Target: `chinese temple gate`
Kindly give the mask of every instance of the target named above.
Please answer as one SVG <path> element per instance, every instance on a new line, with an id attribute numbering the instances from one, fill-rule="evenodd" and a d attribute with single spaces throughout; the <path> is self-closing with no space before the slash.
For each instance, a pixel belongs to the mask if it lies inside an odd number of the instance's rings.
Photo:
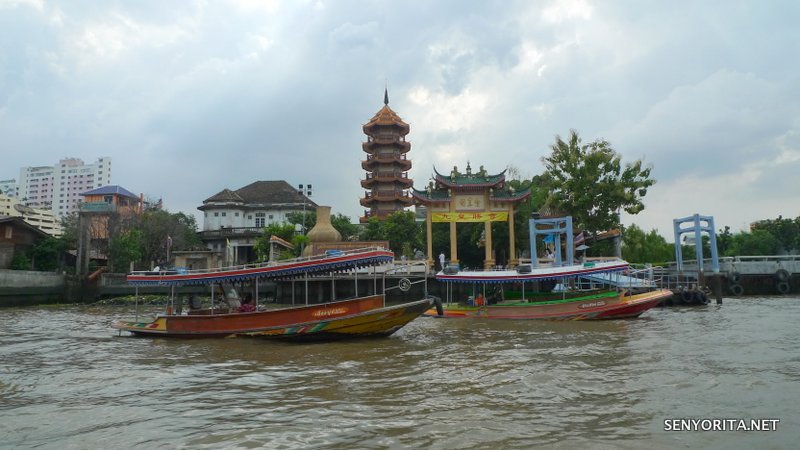
<path id="1" fill-rule="evenodd" d="M 514 266 L 518 264 L 515 247 L 514 216 L 515 206 L 530 196 L 530 188 L 518 192 L 506 184 L 505 171 L 495 175 L 489 175 L 482 165 L 478 173 L 473 173 L 468 163 L 465 174 L 460 173 L 455 166 L 449 176 L 440 174 L 434 167 L 435 177 L 424 190 L 412 189 L 412 196 L 417 203 L 425 205 L 426 209 L 427 256 L 429 264 L 433 263 L 432 222 L 445 222 L 450 224 L 450 261 L 454 264 L 458 263 L 456 227 L 458 222 L 481 222 L 485 224 L 484 234 L 485 238 L 485 252 L 484 268 L 491 268 L 495 266 L 492 250 L 492 235 L 491 222 L 508 221 L 509 231 L 509 265 Z"/>
<path id="2" fill-rule="evenodd" d="M 363 128 L 363 132 L 368 136 L 367 141 L 362 144 L 363 151 L 367 153 L 367 159 L 360 164 L 366 172 L 366 178 L 361 181 L 362 187 L 368 190 L 360 201 L 361 206 L 369 208 L 360 219 L 360 223 L 366 223 L 372 216 L 382 219 L 391 214 L 412 205 L 413 201 L 408 194 L 408 189 L 412 187 L 413 182 L 408 177 L 408 172 L 411 168 L 411 162 L 406 156 L 412 145 L 404 139 L 411 129 L 388 105 L 388 91 L 385 91 L 384 106 Z"/>

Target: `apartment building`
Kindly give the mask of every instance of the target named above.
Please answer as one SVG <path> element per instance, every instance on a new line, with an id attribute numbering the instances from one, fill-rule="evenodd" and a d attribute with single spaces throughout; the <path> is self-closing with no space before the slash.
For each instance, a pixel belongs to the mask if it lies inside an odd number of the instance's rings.
<path id="1" fill-rule="evenodd" d="M 82 200 L 80 193 L 110 184 L 112 179 L 112 165 L 110 157 L 102 157 L 92 164 L 85 164 L 80 158 L 69 158 L 61 159 L 57 165 L 51 166 L 24 167 L 20 169 L 20 174 L 17 195 L 21 202 L 27 206 L 31 207 L 51 210 L 54 215 L 59 218 L 69 213 L 78 211 L 78 205 Z"/>

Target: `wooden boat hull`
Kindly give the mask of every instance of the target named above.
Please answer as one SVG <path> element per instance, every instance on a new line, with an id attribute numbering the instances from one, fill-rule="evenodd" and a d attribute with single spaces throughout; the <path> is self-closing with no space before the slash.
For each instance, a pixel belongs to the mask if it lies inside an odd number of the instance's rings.
<path id="1" fill-rule="evenodd" d="M 369 311 L 352 316 L 320 321 L 298 324 L 249 333 L 243 333 L 244 336 L 261 337 L 281 340 L 298 341 L 323 341 L 359 338 L 382 337 L 389 336 L 422 314 L 431 307 L 433 300 L 429 298 L 418 301 Z"/>
<path id="2" fill-rule="evenodd" d="M 563 320 L 596 320 L 630 318 L 639 316 L 644 312 L 658 305 L 660 301 L 673 294 L 668 290 L 655 290 L 633 295 L 625 295 L 621 293 L 604 294 L 561 301 L 526 303 L 514 303 L 483 306 L 467 306 L 456 304 L 445 305 L 441 317 L 435 309 L 430 309 L 423 315 L 433 317 L 456 318 L 522 319 Z"/>
<path id="3" fill-rule="evenodd" d="M 372 296 L 323 304 L 246 313 L 172 315 L 160 315 L 150 322 L 139 322 L 119 321 L 113 324 L 114 328 L 140 336 L 187 338 L 220 338 L 238 336 L 257 336 L 287 338 L 316 336 L 320 339 L 335 337 L 387 336 L 420 315 L 432 305 L 432 299 L 426 299 L 398 306 L 384 307 L 383 295 Z"/>

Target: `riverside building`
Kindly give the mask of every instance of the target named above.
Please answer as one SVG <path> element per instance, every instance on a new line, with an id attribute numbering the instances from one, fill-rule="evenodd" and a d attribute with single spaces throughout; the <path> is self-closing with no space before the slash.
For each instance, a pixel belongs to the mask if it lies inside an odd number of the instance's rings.
<path id="1" fill-rule="evenodd" d="M 203 205 L 197 208 L 203 212 L 203 230 L 200 234 L 201 239 L 211 251 L 218 252 L 224 265 L 239 264 L 256 261 L 257 257 L 254 248 L 256 238 L 262 235 L 265 227 L 271 224 L 288 222 L 288 214 L 293 213 L 312 212 L 318 206 L 301 191 L 290 185 L 285 180 L 278 181 L 257 181 L 234 191 L 226 188 L 203 201 Z"/>
<path id="2" fill-rule="evenodd" d="M 80 158 L 67 158 L 60 160 L 57 165 L 51 166 L 24 167 L 20 169 L 20 173 L 17 196 L 24 205 L 35 208 L 48 209 L 58 218 L 62 217 L 72 212 L 78 211 L 78 205 L 82 200 L 81 193 L 92 189 L 111 184 L 112 166 L 111 157 L 102 157 L 92 164 L 85 164 Z"/>
<path id="3" fill-rule="evenodd" d="M 62 233 L 62 228 L 60 220 L 53 215 L 51 210 L 47 209 L 32 208 L 22 204 L 19 199 L 4 194 L 0 194 L 0 216 L 16 217 L 20 217 L 27 223 L 35 227 L 51 236 L 60 236 Z"/>

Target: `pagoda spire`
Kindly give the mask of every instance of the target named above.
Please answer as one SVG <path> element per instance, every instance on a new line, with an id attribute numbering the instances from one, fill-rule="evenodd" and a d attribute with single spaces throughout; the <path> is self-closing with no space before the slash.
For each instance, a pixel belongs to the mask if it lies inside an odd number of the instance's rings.
<path id="1" fill-rule="evenodd" d="M 388 105 L 389 101 L 388 94 L 388 87 L 389 86 L 385 87 L 385 91 L 384 102 L 385 105 Z"/>

